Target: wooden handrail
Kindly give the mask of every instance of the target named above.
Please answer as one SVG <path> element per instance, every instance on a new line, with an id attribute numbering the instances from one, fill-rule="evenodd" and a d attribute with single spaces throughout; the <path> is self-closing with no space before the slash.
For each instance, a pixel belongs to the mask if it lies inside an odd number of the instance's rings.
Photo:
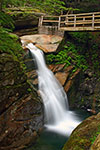
<path id="1" fill-rule="evenodd" d="M 43 20 L 43 22 L 59 22 L 59 20 Z"/>
<path id="2" fill-rule="evenodd" d="M 75 15 L 77 14 L 73 14 L 65 16 L 65 26 L 66 24 L 68 28 L 69 25 L 73 25 L 74 29 L 77 25 L 85 25 L 90 24 L 93 29 L 94 29 L 95 25 L 95 23 L 98 24 L 100 24 L 100 19 L 100 15 L 97 14 L 100 14 L 100 12 L 96 13 L 91 13 L 81 14 L 81 17 L 80 14 Z M 99 18 L 99 19 L 95 19 L 98 18 Z M 62 16 L 63 18 L 63 15 Z"/>
<path id="3" fill-rule="evenodd" d="M 73 27 L 77 29 L 79 26 L 79 30 L 84 27 L 84 30 L 86 30 L 85 26 L 86 27 L 90 29 L 91 28 L 93 30 L 98 28 L 99 30 L 100 22 L 100 12 L 95 12 L 91 13 L 85 13 L 75 14 L 71 14 L 56 16 L 41 16 L 41 19 L 39 21 L 39 26 L 48 25 L 48 23 L 49 23 L 54 26 L 54 25 L 59 27 L 58 28 L 60 31 L 61 27 L 63 30 L 63 28 L 67 30 L 67 29 L 72 27 L 73 29 Z M 56 23 L 57 24 L 52 24 L 52 23 Z"/>
<path id="4" fill-rule="evenodd" d="M 100 14 L 100 12 L 93 12 L 89 13 L 84 13 L 76 14 L 72 14 L 62 15 L 59 16 L 63 17 L 76 15 L 78 16 L 83 15 L 87 16 L 86 15 L 99 14 Z"/>
<path id="5" fill-rule="evenodd" d="M 47 15 L 49 16 L 44 16 L 44 19 L 46 17 L 47 18 L 51 18 L 49 17 L 54 18 L 59 18 L 59 16 L 51 16 Z"/>

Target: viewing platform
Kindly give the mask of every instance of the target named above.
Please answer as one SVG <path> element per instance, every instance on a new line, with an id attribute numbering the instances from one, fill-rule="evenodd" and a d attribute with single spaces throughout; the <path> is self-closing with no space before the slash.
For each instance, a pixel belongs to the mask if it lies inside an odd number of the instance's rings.
<path id="1" fill-rule="evenodd" d="M 43 27 L 44 25 L 44 27 L 53 28 L 57 28 L 57 30 L 62 31 L 100 31 L 100 12 L 93 12 L 91 13 L 85 13 L 75 14 L 71 14 L 56 16 L 41 16 L 39 20 L 39 27 Z"/>

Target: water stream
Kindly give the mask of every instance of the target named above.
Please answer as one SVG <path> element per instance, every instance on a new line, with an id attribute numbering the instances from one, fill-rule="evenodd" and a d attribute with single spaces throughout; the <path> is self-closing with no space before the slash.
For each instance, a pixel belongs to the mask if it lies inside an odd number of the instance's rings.
<path id="1" fill-rule="evenodd" d="M 62 86 L 61 85 L 50 70 L 47 67 L 44 59 L 43 52 L 32 44 L 33 43 L 29 43 L 26 47 L 30 50 L 32 54 L 36 61 L 37 65 L 37 69 L 38 79 L 39 89 L 41 96 L 43 100 L 45 111 L 45 125 L 46 129 L 50 130 L 54 132 L 59 133 L 65 136 L 69 136 L 74 128 L 80 123 L 79 119 L 77 118 L 76 114 L 69 110 L 69 107 L 66 93 L 64 91 Z"/>
<path id="2" fill-rule="evenodd" d="M 64 145 L 68 139 L 70 137 L 67 137 L 58 133 L 51 131 L 50 131 L 47 129 L 45 127 L 43 131 L 38 139 L 37 143 L 32 145 L 31 147 L 27 148 L 27 150 L 62 150 L 62 149 Z M 76 114 L 77 114 L 77 115 L 81 120 L 81 121 L 85 119 L 90 116 L 90 113 L 83 110 L 79 110 L 81 109 L 77 110 L 74 110 L 73 113 Z"/>

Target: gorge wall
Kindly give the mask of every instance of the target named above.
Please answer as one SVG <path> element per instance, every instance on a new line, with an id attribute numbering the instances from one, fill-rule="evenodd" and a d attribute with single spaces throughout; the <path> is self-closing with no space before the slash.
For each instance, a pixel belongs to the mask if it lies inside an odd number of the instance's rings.
<path id="1" fill-rule="evenodd" d="M 16 41 L 8 34 L 7 33 L 0 30 L 1 39 L 0 40 L 0 47 L 1 45 L 0 54 L 0 149 L 3 150 L 16 150 L 23 149 L 28 146 L 36 142 L 36 140 L 43 126 L 43 106 L 41 101 L 40 98 L 37 93 L 30 85 L 28 81 L 20 61 L 16 58 L 17 54 L 13 55 L 15 54 L 13 53 L 17 53 L 20 47 L 18 47 L 18 41 Z M 4 46 L 5 44 L 6 52 L 4 52 L 4 51 Z M 16 52 L 15 51 L 16 47 L 17 48 Z M 3 36 L 5 37 L 3 40 Z M 6 41 L 8 40 L 9 42 Z M 9 44 L 10 41 L 10 46 Z M 15 47 L 12 46 L 17 46 Z"/>
<path id="2" fill-rule="evenodd" d="M 64 56 L 66 54 L 67 54 L 67 58 L 63 57 L 63 59 L 69 59 L 71 60 L 67 62 L 69 63 L 73 66 L 72 69 L 70 76 L 72 76 L 74 75 L 74 78 L 70 81 L 71 77 L 67 79 L 67 82 L 71 82 L 69 89 L 67 92 L 70 105 L 70 107 L 75 108 L 81 108 L 85 109 L 89 111 L 93 111 L 93 113 L 99 112 L 100 107 L 99 103 L 100 103 L 100 80 L 99 73 L 100 75 L 99 68 L 99 49 L 100 43 L 98 39 L 99 39 L 99 33 L 85 33 L 87 32 L 82 33 L 78 32 L 74 33 L 70 33 L 66 32 L 65 33 L 64 37 L 58 48 L 56 52 L 56 56 L 57 56 L 58 53 L 60 58 L 60 54 L 62 56 L 60 53 L 60 50 L 62 50 Z M 77 70 L 75 71 L 73 73 L 73 69 L 74 70 Z M 55 57 L 57 59 L 54 60 L 59 59 L 56 57 Z M 66 46 L 66 44 L 67 45 L 67 49 Z M 56 62 L 59 63 L 59 62 L 60 61 Z M 75 74 L 76 71 L 76 76 Z M 66 47 L 66 51 L 65 50 Z"/>

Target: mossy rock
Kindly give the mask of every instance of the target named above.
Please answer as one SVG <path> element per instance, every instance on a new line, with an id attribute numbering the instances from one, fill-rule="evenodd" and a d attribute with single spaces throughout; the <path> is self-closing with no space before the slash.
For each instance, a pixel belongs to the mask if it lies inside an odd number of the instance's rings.
<path id="1" fill-rule="evenodd" d="M 40 98 L 37 93 L 37 91 L 32 88 L 27 80 L 27 76 L 25 75 L 23 70 L 20 65 L 20 62 L 15 60 L 13 56 L 13 55 L 10 54 L 5 52 L 3 53 L 4 52 L 0 53 L 0 107 L 0 140 L 0 150 L 8 150 L 23 149 L 29 145 L 35 143 L 39 134 L 38 134 L 43 125 L 43 106 L 41 102 L 40 103 Z"/>
<path id="2" fill-rule="evenodd" d="M 96 139 L 95 141 L 90 148 L 90 150 L 100 150 L 100 134 L 99 134 Z"/>
<path id="3" fill-rule="evenodd" d="M 89 150 L 89 149 L 93 143 L 94 141 L 92 140 L 96 138 L 93 138 L 98 136 L 98 133 L 100 133 L 100 113 L 97 113 L 99 114 L 90 117 L 83 121 L 72 133 L 69 139 L 64 146 L 62 150 Z"/>

